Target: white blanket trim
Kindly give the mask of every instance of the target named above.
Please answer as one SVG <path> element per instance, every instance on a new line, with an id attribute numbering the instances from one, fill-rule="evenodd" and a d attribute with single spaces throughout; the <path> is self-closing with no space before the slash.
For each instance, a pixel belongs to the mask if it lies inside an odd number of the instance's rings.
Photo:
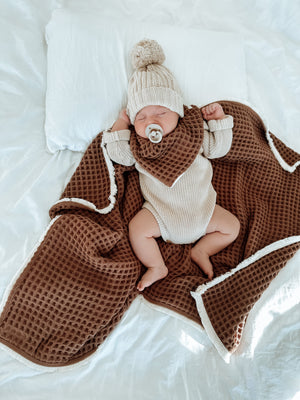
<path id="1" fill-rule="evenodd" d="M 109 173 L 110 183 L 110 194 L 108 198 L 110 202 L 108 206 L 102 209 L 98 209 L 93 203 L 81 198 L 65 198 L 61 199 L 54 203 L 54 206 L 60 203 L 65 202 L 70 202 L 79 204 L 84 206 L 93 211 L 97 212 L 101 214 L 106 214 L 110 212 L 114 207 L 116 201 L 117 187 L 115 179 L 115 172 L 113 164 L 108 154 L 102 137 L 101 146 L 107 167 Z"/>
<path id="2" fill-rule="evenodd" d="M 275 146 L 273 141 L 270 135 L 269 124 L 266 117 L 265 117 L 264 113 L 255 106 L 245 99 L 239 99 L 232 97 L 230 97 L 225 100 L 216 100 L 219 101 L 231 101 L 240 103 L 245 105 L 249 107 L 258 114 L 262 121 L 265 128 L 265 134 L 271 150 L 277 160 L 283 169 L 291 173 L 295 171 L 298 166 L 300 166 L 300 160 L 296 161 L 294 165 L 290 165 L 284 160 Z M 277 137 L 275 132 L 271 132 L 276 136 Z M 202 104 L 201 107 L 206 105 L 207 104 Z M 283 140 L 278 137 L 278 139 L 282 141 Z M 288 145 L 284 143 L 287 147 L 289 147 Z"/>
<path id="3" fill-rule="evenodd" d="M 249 107 L 259 115 L 264 125 L 265 129 L 265 134 L 269 144 L 271 150 L 277 160 L 282 168 L 286 171 L 291 173 L 295 171 L 298 166 L 300 166 L 300 160 L 299 160 L 293 165 L 289 165 L 282 157 L 274 144 L 274 143 L 270 135 L 269 125 L 266 118 L 262 112 L 253 105 L 247 101 L 244 101 L 240 103 L 247 105 Z M 274 135 L 276 136 L 275 132 Z"/>
<path id="4" fill-rule="evenodd" d="M 4 344 L 5 343 L 0 343 L 0 349 L 4 351 L 10 355 L 10 356 L 28 367 L 38 371 L 45 371 L 49 372 L 60 371 L 67 371 L 79 368 L 85 367 L 89 363 L 92 358 L 96 356 L 97 351 L 99 352 L 102 347 L 102 343 L 95 352 L 88 357 L 82 360 L 68 366 L 45 366 L 31 361 L 9 347 Z M 62 216 L 58 215 L 50 221 L 50 222 L 33 248 L 32 249 L 21 266 L 16 272 L 9 284 L 6 288 L 2 299 L 0 305 L 0 314 L 2 313 L 7 302 L 9 296 L 11 292 L 17 281 L 33 257 L 38 248 L 42 243 L 53 224 Z M 106 341 L 110 338 L 108 337 Z"/>
<path id="5" fill-rule="evenodd" d="M 275 145 L 274 144 L 273 140 L 270 135 L 270 131 L 268 130 L 266 130 L 266 136 L 271 150 L 281 166 L 284 170 L 291 173 L 295 171 L 298 166 L 300 166 L 300 160 L 296 161 L 294 165 L 290 165 L 282 158 Z"/>
<path id="6" fill-rule="evenodd" d="M 247 267 L 261 258 L 275 251 L 290 245 L 296 243 L 300 242 L 300 235 L 293 236 L 274 242 L 259 250 L 251 256 L 244 260 L 236 267 L 224 274 L 203 285 L 201 285 L 197 288 L 195 292 L 190 292 L 192 296 L 196 301 L 197 309 L 203 325 L 209 337 L 214 344 L 217 349 L 219 353 L 225 361 L 225 362 L 229 363 L 231 354 L 226 348 L 221 341 L 215 331 L 211 323 L 203 302 L 202 296 L 207 290 L 216 285 L 224 281 L 233 275 L 237 272 Z"/>

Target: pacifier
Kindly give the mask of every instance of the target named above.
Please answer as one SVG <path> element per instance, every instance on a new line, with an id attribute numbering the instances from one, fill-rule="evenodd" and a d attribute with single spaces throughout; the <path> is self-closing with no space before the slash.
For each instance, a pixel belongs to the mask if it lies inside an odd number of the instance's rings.
<path id="1" fill-rule="evenodd" d="M 164 133 L 162 128 L 158 125 L 156 124 L 151 124 L 147 126 L 146 131 L 146 135 L 149 140 L 153 143 L 160 143 L 162 139 Z"/>

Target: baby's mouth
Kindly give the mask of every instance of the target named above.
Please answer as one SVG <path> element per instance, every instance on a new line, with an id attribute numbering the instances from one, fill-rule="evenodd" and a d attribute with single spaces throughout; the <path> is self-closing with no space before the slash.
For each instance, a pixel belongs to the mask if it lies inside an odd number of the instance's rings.
<path id="1" fill-rule="evenodd" d="M 148 125 L 145 132 L 148 139 L 153 143 L 160 143 L 162 139 L 164 132 L 162 128 L 157 124 L 152 124 Z"/>

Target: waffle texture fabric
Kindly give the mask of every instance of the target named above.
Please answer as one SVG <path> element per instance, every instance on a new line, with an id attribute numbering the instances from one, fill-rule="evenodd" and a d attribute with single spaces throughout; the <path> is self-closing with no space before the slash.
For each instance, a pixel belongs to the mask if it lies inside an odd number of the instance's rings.
<path id="1" fill-rule="evenodd" d="M 51 223 L 29 261 L 12 286 L 0 318 L 0 341 L 24 357 L 36 363 L 47 366 L 60 366 L 72 364 L 90 355 L 106 338 L 119 321 L 138 293 L 136 285 L 144 269 L 131 250 L 128 238 L 128 222 L 142 206 L 143 202 L 139 186 L 138 175 L 134 167 L 111 164 L 102 145 L 102 133 L 89 146 L 60 200 L 50 209 Z M 212 161 L 214 170 L 213 184 L 218 196 L 218 203 L 239 217 L 241 229 L 238 239 L 224 250 L 211 258 L 216 276 L 210 283 L 190 257 L 191 245 L 169 244 L 158 238 L 159 247 L 169 270 L 168 276 L 144 290 L 143 295 L 148 301 L 170 309 L 204 326 L 214 343 L 220 343 L 228 353 L 233 353 L 239 344 L 247 316 L 261 295 L 280 270 L 299 248 L 300 212 L 300 168 L 291 168 L 290 172 L 285 169 L 299 162 L 300 155 L 288 148 L 273 135 L 267 132 L 261 119 L 251 108 L 239 103 L 225 101 L 221 103 L 226 114 L 232 115 L 235 123 L 231 149 L 225 157 Z M 202 301 L 199 314 L 191 291 L 200 294 Z"/>

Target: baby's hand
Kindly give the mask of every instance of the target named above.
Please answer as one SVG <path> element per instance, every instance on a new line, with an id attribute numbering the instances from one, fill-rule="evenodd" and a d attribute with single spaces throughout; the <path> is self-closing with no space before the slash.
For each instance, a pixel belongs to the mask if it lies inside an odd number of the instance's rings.
<path id="1" fill-rule="evenodd" d="M 201 109 L 204 119 L 208 120 L 206 121 L 212 120 L 216 120 L 225 118 L 226 115 L 225 114 L 222 107 L 219 103 L 213 103 L 206 106 Z"/>
<path id="2" fill-rule="evenodd" d="M 129 118 L 126 112 L 126 109 L 122 109 L 119 115 L 119 119 L 121 119 L 125 121 L 128 125 L 128 127 L 131 123 Z"/>
<path id="3" fill-rule="evenodd" d="M 119 114 L 118 118 L 111 128 L 111 131 L 115 131 L 128 129 L 131 124 L 130 120 L 127 114 L 126 113 L 126 109 L 122 109 L 120 113 Z"/>

